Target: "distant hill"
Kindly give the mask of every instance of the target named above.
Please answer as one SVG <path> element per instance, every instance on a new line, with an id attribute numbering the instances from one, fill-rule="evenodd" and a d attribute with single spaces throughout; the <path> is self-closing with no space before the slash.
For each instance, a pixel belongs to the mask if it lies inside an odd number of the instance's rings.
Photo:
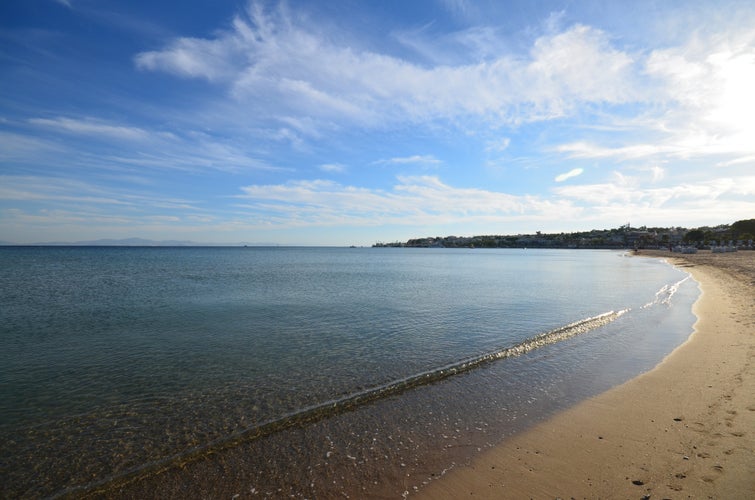
<path id="1" fill-rule="evenodd" d="M 629 224 L 612 229 L 596 229 L 582 232 L 564 233 L 544 233 L 509 235 L 442 236 L 414 238 L 405 242 L 375 243 L 373 247 L 504 248 L 665 248 L 683 243 L 701 248 L 705 246 L 728 245 L 738 245 L 752 248 L 752 241 L 755 237 L 755 219 L 737 221 L 732 224 L 723 224 L 713 227 L 703 226 L 694 230 L 690 230 L 682 227 L 647 227 L 631 228 Z"/>
<path id="2" fill-rule="evenodd" d="M 66 242 L 58 241 L 40 242 L 30 243 L 29 246 L 186 246 L 199 245 L 188 241 L 164 240 L 160 241 L 138 238 L 127 238 L 123 239 L 104 239 L 81 241 Z M 14 243 L 5 243 L 9 245 L 14 245 Z"/>
<path id="3" fill-rule="evenodd" d="M 68 242 L 41 242 L 26 244 L 30 246 L 142 246 L 153 247 L 214 246 L 278 246 L 274 243 L 219 243 L 201 243 L 185 240 L 153 240 L 141 238 L 127 238 L 123 239 L 103 239 Z M 14 246 L 19 244 L 8 242 L 0 241 L 0 245 L 5 246 Z"/>

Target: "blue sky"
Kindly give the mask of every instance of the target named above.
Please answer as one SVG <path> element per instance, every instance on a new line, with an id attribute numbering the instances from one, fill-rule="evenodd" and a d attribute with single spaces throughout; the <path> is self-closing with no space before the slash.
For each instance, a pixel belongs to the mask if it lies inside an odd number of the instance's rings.
<path id="1" fill-rule="evenodd" d="M 713 226 L 755 216 L 755 8 L 751 2 L 464 1 L 460 0 L 284 2 L 226 1 L 4 0 L 0 5 L 0 240 L 20 243 L 138 237 L 203 242 L 351 245 L 438 235 L 514 234 L 634 226 Z"/>

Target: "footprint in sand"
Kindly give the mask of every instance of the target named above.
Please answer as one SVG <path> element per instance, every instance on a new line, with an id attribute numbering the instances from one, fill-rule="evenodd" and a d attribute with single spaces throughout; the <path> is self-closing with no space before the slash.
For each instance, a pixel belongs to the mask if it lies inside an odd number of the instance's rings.
<path id="1" fill-rule="evenodd" d="M 705 429 L 705 424 L 700 422 L 695 422 L 690 425 L 691 429 L 699 432 L 703 432 Z"/>

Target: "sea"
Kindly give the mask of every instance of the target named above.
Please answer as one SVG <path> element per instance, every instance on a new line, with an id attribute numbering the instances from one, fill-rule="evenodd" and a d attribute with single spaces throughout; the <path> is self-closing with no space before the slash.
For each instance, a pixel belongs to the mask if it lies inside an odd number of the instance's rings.
<path id="1" fill-rule="evenodd" d="M 701 291 L 689 274 L 664 261 L 608 250 L 269 247 L 1 247 L 0 260 L 0 498 L 405 498 L 494 446 L 562 410 L 653 368 L 692 334 L 695 318 L 691 308 Z"/>

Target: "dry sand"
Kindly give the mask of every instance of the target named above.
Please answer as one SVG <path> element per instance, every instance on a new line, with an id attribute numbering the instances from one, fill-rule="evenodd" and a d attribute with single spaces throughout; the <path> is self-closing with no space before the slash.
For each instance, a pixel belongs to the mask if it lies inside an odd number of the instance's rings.
<path id="1" fill-rule="evenodd" d="M 641 255 L 661 256 L 678 266 L 686 268 L 701 285 L 703 294 L 694 307 L 698 318 L 693 335 L 653 370 L 574 407 L 484 453 L 469 466 L 453 470 L 421 490 L 417 497 L 435 499 L 492 498 L 580 499 L 585 498 L 674 498 L 755 499 L 755 251 L 720 254 L 705 252 L 684 256 L 660 251 L 642 251 Z"/>

